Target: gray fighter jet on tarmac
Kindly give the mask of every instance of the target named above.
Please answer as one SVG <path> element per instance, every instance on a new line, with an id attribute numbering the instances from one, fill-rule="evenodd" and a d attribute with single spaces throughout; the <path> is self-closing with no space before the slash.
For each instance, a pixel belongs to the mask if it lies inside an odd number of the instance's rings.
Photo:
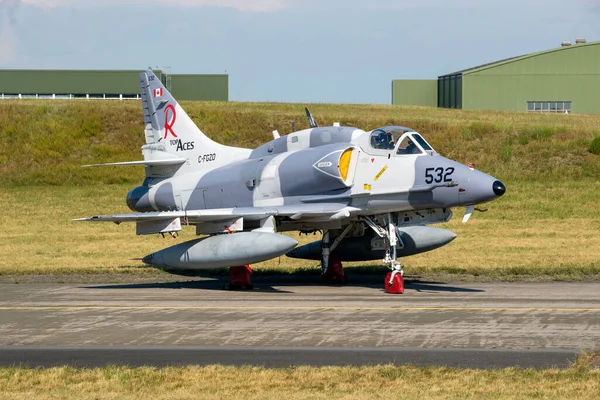
<path id="1" fill-rule="evenodd" d="M 386 279 L 386 285 L 402 277 L 402 267 L 397 258 L 433 250 L 447 244 L 457 236 L 452 232 L 427 225 L 446 222 L 452 217 L 451 207 L 467 206 L 463 222 L 467 221 L 476 205 L 496 199 L 505 193 L 506 187 L 496 178 L 439 155 L 420 134 L 406 127 L 389 126 L 367 131 L 352 127 L 336 126 L 319 127 L 307 110 L 311 128 L 280 136 L 274 132 L 275 139 L 255 149 L 231 147 L 216 143 L 202 133 L 152 71 L 139 73 L 145 125 L 146 144 L 141 147 L 144 160 L 101 165 L 145 165 L 146 177 L 142 185 L 128 192 L 126 203 L 134 213 L 96 216 L 76 220 L 98 222 L 135 222 L 137 235 L 158 234 L 176 236 L 184 224 L 196 226 L 196 234 L 208 236 L 172 246 L 144 257 L 144 263 L 171 270 L 236 267 L 266 260 L 286 254 L 290 257 L 320 261 L 323 274 L 327 275 L 331 265 L 347 261 L 382 260 L 392 271 Z M 278 232 L 324 232 L 321 240 L 296 248 L 298 241 Z"/>

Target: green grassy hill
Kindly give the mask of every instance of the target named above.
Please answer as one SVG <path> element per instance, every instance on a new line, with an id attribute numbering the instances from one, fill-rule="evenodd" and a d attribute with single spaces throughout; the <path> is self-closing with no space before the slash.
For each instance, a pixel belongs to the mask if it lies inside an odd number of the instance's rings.
<path id="1" fill-rule="evenodd" d="M 309 106 L 319 124 L 328 125 L 335 121 L 367 130 L 386 125 L 405 125 L 421 132 L 440 154 L 464 163 L 474 162 L 477 167 L 505 181 L 575 179 L 600 176 L 600 157 L 588 151 L 591 140 L 600 134 L 600 116 L 483 112 L 376 105 L 337 105 L 317 104 Z M 81 164 L 136 160 L 141 159 L 140 147 L 143 143 L 143 122 L 140 102 L 129 101 L 61 101 L 12 100 L 0 102 L 0 186 L 57 185 L 85 185 L 103 183 L 139 183 L 143 178 L 143 167 L 82 169 Z M 276 129 L 283 134 L 289 132 L 293 120 L 299 130 L 307 127 L 302 104 L 183 102 L 183 107 L 202 130 L 213 139 L 224 144 L 246 147 L 255 147 L 271 139 L 271 131 Z"/>

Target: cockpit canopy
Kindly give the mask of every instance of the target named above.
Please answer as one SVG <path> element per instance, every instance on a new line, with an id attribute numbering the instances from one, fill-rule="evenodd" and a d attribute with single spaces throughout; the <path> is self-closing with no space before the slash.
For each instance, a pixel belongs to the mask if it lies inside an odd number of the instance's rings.
<path id="1" fill-rule="evenodd" d="M 434 152 L 432 148 L 424 139 L 421 135 L 409 128 L 398 126 L 387 126 L 371 131 L 369 140 L 372 148 L 378 150 L 394 150 L 396 154 L 401 155 L 422 154 Z"/>

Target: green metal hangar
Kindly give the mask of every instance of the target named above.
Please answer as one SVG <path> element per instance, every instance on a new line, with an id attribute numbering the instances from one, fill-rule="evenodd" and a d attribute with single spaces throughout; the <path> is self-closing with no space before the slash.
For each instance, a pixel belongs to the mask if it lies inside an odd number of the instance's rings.
<path id="1" fill-rule="evenodd" d="M 135 99 L 139 98 L 138 70 L 0 70 L 0 99 L 15 98 L 89 98 L 112 99 Z M 160 70 L 153 70 L 177 100 L 203 100 L 228 101 L 228 75 L 192 75 L 168 74 Z"/>
<path id="2" fill-rule="evenodd" d="M 600 114 L 600 42 L 586 43 L 585 39 L 578 39 L 575 44 L 565 42 L 558 48 L 511 58 L 471 68 L 440 76 L 437 80 L 393 80 L 392 85 L 392 104 L 425 106 L 473 110 L 493 110 Z"/>

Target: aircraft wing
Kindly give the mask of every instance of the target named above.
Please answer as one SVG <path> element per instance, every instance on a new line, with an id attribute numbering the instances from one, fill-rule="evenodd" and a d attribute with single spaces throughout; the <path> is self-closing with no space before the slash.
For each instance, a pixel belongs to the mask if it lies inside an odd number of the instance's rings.
<path id="1" fill-rule="evenodd" d="M 294 220 L 324 218 L 333 220 L 347 217 L 361 210 L 342 204 L 329 203 L 331 204 L 309 204 L 268 207 L 245 207 L 197 210 L 131 213 L 123 214 L 101 215 L 76 219 L 72 221 L 101 222 L 112 222 L 116 223 L 129 222 L 143 222 L 169 220 L 180 218 L 189 223 L 213 222 L 242 217 L 249 220 L 259 220 L 274 216 L 287 216 Z"/>
<path id="2" fill-rule="evenodd" d="M 218 221 L 234 217 L 253 217 L 257 219 L 265 218 L 273 214 L 262 211 L 249 211 L 236 212 L 235 209 L 211 209 L 207 210 L 175 211 L 135 213 L 101 215 L 84 218 L 75 219 L 72 221 L 103 222 L 113 222 L 117 223 L 128 222 L 140 222 L 166 220 L 171 220 L 177 218 L 181 218 L 191 222 L 207 222 Z"/>
<path id="3" fill-rule="evenodd" d="M 135 161 L 119 162 L 99 164 L 95 164 L 83 165 L 83 167 L 92 167 L 115 166 L 152 166 L 175 165 L 179 165 L 185 163 L 188 159 L 180 158 L 173 158 L 171 159 L 165 159 L 147 160 Z"/>

